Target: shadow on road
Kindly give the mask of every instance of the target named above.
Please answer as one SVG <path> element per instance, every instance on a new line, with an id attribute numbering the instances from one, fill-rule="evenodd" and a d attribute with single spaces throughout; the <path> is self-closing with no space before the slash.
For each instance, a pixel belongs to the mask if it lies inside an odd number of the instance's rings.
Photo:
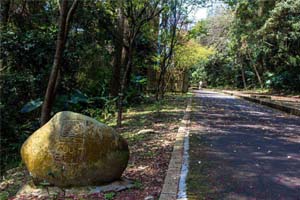
<path id="1" fill-rule="evenodd" d="M 285 114 L 275 110 L 229 96 L 207 91 L 202 91 L 197 93 L 194 103 L 195 108 L 192 117 L 193 123 L 191 133 L 191 149 L 194 148 L 191 154 L 191 164 L 190 179 L 193 175 L 197 178 L 197 173 L 205 173 L 208 175 L 200 176 L 203 182 L 210 181 L 209 187 L 214 188 L 207 191 L 195 190 L 191 189 L 190 193 L 199 193 L 199 199 L 272 199 L 300 199 L 300 118 L 295 116 Z M 205 168 L 199 165 L 209 163 Z M 197 161 L 199 166 L 195 167 Z"/>

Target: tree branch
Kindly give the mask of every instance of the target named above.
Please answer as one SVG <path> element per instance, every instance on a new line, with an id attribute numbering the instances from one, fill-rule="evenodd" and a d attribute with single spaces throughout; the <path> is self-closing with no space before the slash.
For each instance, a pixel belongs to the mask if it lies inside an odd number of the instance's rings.
<path id="1" fill-rule="evenodd" d="M 72 5 L 68 12 L 66 20 L 66 26 L 64 35 L 64 39 L 66 40 L 68 32 L 69 32 L 69 27 L 70 21 L 72 17 L 73 16 L 76 9 L 78 5 L 78 0 L 74 0 Z"/>

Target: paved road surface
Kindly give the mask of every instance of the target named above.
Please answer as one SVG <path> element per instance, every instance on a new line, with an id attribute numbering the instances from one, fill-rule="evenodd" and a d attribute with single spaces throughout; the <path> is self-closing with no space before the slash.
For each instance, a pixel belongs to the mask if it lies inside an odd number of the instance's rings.
<path id="1" fill-rule="evenodd" d="M 215 188 L 221 195 L 222 199 L 266 199 L 274 200 L 278 199 L 287 200 L 300 200 L 300 118 L 295 116 L 289 115 L 279 111 L 230 96 L 204 90 L 196 92 L 195 104 L 198 106 L 198 111 L 193 114 L 192 118 L 198 129 L 197 133 L 207 147 L 205 151 L 207 159 L 218 162 L 218 167 L 213 167 L 211 175 L 216 179 Z"/>

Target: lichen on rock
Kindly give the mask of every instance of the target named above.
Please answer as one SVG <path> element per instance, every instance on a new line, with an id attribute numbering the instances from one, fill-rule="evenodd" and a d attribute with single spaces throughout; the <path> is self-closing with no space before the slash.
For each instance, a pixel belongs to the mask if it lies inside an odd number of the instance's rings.
<path id="1" fill-rule="evenodd" d="M 78 186 L 97 185 L 118 180 L 121 176 L 127 165 L 129 157 L 129 151 L 127 142 L 110 127 L 91 118 L 74 112 L 65 111 L 58 113 L 46 124 L 36 131 L 26 140 L 21 149 L 21 155 L 24 162 L 33 178 L 36 182 L 46 181 L 59 187 Z"/>

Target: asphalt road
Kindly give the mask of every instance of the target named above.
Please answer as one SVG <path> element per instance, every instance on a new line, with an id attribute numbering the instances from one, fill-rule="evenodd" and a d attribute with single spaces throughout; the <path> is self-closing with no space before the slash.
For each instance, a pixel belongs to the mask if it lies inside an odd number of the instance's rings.
<path id="1" fill-rule="evenodd" d="M 227 95 L 204 90 L 202 91 L 197 91 L 194 99 L 194 103 L 197 107 L 192 115 L 193 124 L 191 129 L 196 133 L 203 143 L 198 146 L 205 145 L 204 149 L 206 157 L 202 163 L 210 160 L 218 164 L 213 166 L 209 172 L 212 177 L 214 188 L 213 192 L 219 193 L 218 199 L 236 199 L 240 200 L 245 199 L 295 200 L 300 199 L 300 118 L 260 105 L 243 100 Z M 198 199 L 214 199 L 214 195 L 205 196 Z M 201 166 L 201 155 L 197 161 Z M 191 162 L 195 162 L 195 158 L 191 158 Z"/>

